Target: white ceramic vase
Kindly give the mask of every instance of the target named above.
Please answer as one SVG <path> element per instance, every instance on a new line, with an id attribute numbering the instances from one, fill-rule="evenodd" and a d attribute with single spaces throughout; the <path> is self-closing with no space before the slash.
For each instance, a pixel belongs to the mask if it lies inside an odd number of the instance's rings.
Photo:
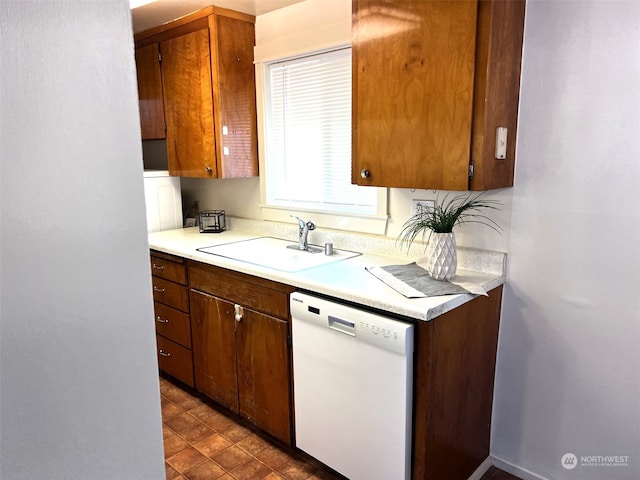
<path id="1" fill-rule="evenodd" d="M 426 249 L 426 256 L 420 259 L 416 263 L 427 271 L 432 278 L 443 281 L 450 281 L 455 275 L 457 267 L 457 256 L 455 236 L 454 232 L 446 233 L 440 233 L 432 232 L 429 237 Z"/>

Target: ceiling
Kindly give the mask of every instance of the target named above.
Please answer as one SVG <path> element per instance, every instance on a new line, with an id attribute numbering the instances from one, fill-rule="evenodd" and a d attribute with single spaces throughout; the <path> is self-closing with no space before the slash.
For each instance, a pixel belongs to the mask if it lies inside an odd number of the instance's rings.
<path id="1" fill-rule="evenodd" d="M 304 0 L 158 0 L 154 2 L 132 9 L 133 32 L 137 33 L 162 24 L 203 8 L 212 4 L 221 7 L 257 16 L 278 9 L 303 1 Z"/>

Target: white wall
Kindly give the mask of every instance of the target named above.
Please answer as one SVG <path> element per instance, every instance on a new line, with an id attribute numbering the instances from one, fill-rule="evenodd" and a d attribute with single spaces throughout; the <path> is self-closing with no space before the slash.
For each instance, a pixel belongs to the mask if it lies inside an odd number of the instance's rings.
<path id="1" fill-rule="evenodd" d="M 530 1 L 527 8 L 516 171 L 508 277 L 504 301 L 493 420 L 492 455 L 548 479 L 612 480 L 640 478 L 640 257 L 640 213 L 638 188 L 640 169 L 640 2 Z M 628 467 L 580 466 L 582 456 L 628 455 Z M 568 452 L 577 455 L 578 465 L 573 471 L 561 467 L 561 457 Z"/>
<path id="2" fill-rule="evenodd" d="M 1 59 L 0 106 L 1 266 L 0 337 L 0 477 L 4 480 L 63 479 L 67 480 L 164 479 L 162 434 L 143 190 L 142 164 L 130 12 L 127 0 L 93 1 L 4 1 L 0 3 Z"/>

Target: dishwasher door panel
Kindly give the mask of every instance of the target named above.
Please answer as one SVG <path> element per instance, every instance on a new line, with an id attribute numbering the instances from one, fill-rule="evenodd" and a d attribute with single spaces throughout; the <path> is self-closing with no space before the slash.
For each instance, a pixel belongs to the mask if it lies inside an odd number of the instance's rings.
<path id="1" fill-rule="evenodd" d="M 296 446 L 352 480 L 410 479 L 412 371 L 412 341 L 407 355 L 402 355 L 361 340 L 350 334 L 330 328 L 328 320 L 325 326 L 293 317 L 294 396 L 295 400 Z M 346 316 L 343 310 L 339 318 L 354 323 L 356 330 L 363 317 L 366 324 L 371 325 L 366 312 L 352 309 Z M 412 325 L 396 322 L 401 330 L 408 329 L 412 333 Z M 331 317 L 331 307 L 326 305 L 322 307 Z"/>

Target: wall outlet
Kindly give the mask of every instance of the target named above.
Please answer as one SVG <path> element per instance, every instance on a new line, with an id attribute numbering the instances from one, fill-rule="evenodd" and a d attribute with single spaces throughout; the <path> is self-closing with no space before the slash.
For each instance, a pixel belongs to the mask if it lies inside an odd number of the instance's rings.
<path id="1" fill-rule="evenodd" d="M 419 213 L 426 213 L 435 207 L 435 203 L 434 200 L 420 200 L 412 199 L 412 204 L 411 215 L 413 216 Z"/>

